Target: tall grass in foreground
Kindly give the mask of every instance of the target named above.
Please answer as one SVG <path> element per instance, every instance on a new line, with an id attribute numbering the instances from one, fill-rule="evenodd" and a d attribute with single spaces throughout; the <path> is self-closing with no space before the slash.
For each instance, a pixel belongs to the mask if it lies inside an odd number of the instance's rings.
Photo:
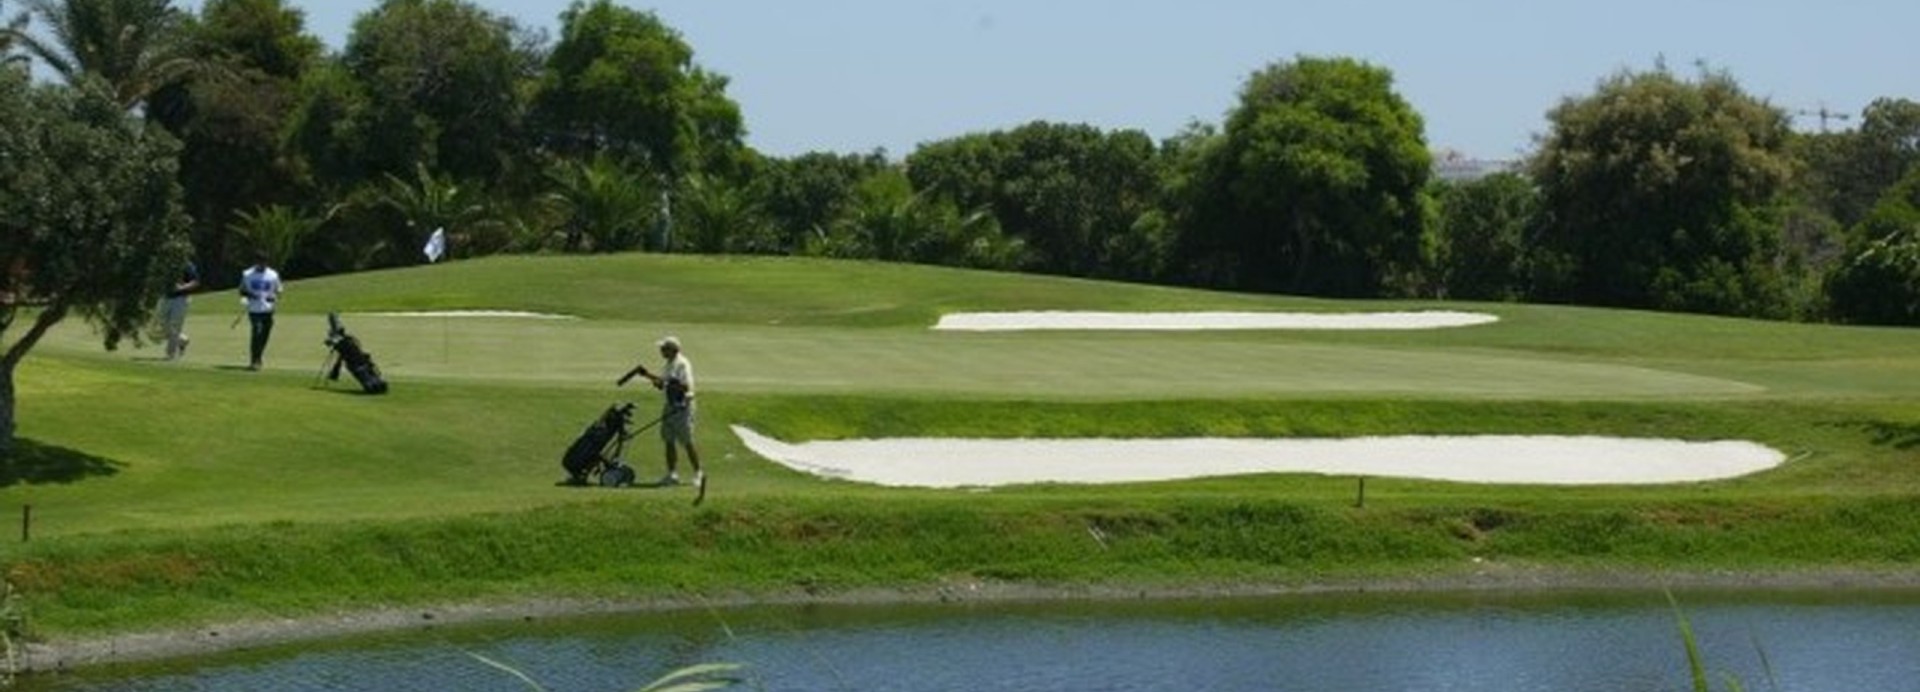
<path id="1" fill-rule="evenodd" d="M 740 679 L 727 675 L 741 668 L 739 664 L 700 664 L 673 671 L 641 688 L 637 692 L 706 692 L 710 690 L 726 689 L 740 683 Z M 516 678 L 537 692 L 547 692 L 545 688 L 530 676 L 509 665 L 472 652 L 467 652 L 469 656 L 489 666 L 502 671 Z"/>
<path id="2" fill-rule="evenodd" d="M 728 675 L 742 668 L 737 664 L 700 664 L 673 671 L 642 688 L 637 692 L 702 692 L 729 688 L 741 683 L 742 679 Z M 1713 692 L 1712 678 L 1688 617 L 1671 591 L 1666 589 L 1665 594 L 1673 611 L 1687 660 L 1691 689 L 1695 692 Z M 510 665 L 473 652 L 467 652 L 468 656 L 516 678 L 536 692 L 547 692 L 546 688 L 529 675 Z M 1728 692 L 1743 692 L 1746 688 L 1738 676 L 1724 670 L 1719 676 Z M 1764 650 L 1756 641 L 1755 646 L 1771 689 L 1779 689 Z"/>
<path id="3" fill-rule="evenodd" d="M 1712 692 L 1711 678 L 1689 621 L 1672 592 L 1667 590 L 1666 596 L 1675 614 L 1676 621 L 1688 662 L 1690 679 L 1694 692 Z M 1764 650 L 1756 641 L 1755 646 L 1771 689 L 1778 689 L 1778 685 Z M 1731 692 L 1743 692 L 1744 686 L 1739 678 L 1731 673 L 1722 672 L 1721 676 L 1726 687 Z"/>
<path id="4" fill-rule="evenodd" d="M 0 689 L 11 688 L 19 668 L 18 654 L 15 642 L 22 640 L 25 627 L 25 619 L 18 592 L 10 581 L 0 581 Z"/>

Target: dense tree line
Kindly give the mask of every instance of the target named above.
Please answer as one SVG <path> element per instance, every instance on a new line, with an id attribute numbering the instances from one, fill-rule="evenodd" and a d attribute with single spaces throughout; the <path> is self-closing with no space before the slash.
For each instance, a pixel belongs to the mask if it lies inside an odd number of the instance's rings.
<path id="1" fill-rule="evenodd" d="M 1389 69 L 1348 58 L 1299 56 L 1253 71 L 1228 114 L 1158 142 L 1141 131 L 1042 121 L 927 143 L 897 159 L 882 151 L 767 157 L 745 145 L 747 123 L 723 76 L 701 66 L 686 39 L 653 14 L 602 0 L 578 0 L 561 12 L 552 37 L 462 0 L 385 0 L 359 17 L 341 50 L 327 51 L 285 0 L 208 0 L 193 14 L 165 0 L 21 0 L 5 18 L 0 45 L 7 66 L 33 61 L 75 93 L 95 88 L 175 151 L 168 168 L 194 255 L 216 284 L 263 251 L 299 277 L 417 263 L 422 239 L 444 227 L 456 258 L 507 252 L 684 252 L 812 255 L 929 263 L 1256 291 L 1338 296 L 1546 301 L 1749 316 L 1902 324 L 1920 322 L 1920 103 L 1891 97 L 1867 106 L 1855 131 L 1795 133 L 1784 110 L 1749 94 L 1726 72 L 1621 71 L 1552 107 L 1534 152 L 1512 170 L 1469 181 L 1437 181 L 1421 115 L 1397 93 Z M 46 107 L 15 88 L 13 108 Z"/>
<path id="2" fill-rule="evenodd" d="M 159 294 L 188 258 L 187 219 L 175 179 L 180 151 L 177 140 L 126 115 L 121 92 L 103 80 L 81 76 L 71 89 L 32 85 L 22 70 L 0 68 L 0 339 L 0 455 L 11 449 L 15 418 L 14 372 L 25 356 L 53 326 L 71 316 L 95 324 L 111 349 L 124 339 L 139 339 Z"/>

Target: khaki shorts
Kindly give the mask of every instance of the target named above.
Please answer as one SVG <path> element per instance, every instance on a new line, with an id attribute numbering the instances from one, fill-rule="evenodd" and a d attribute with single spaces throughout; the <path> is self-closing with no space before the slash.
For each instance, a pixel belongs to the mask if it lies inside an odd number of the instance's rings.
<path id="1" fill-rule="evenodd" d="M 693 444 L 693 432 L 696 413 L 694 406 L 690 404 L 683 409 L 676 409 L 672 406 L 663 407 L 660 428 L 662 440 L 669 444 L 677 443 L 689 446 Z"/>

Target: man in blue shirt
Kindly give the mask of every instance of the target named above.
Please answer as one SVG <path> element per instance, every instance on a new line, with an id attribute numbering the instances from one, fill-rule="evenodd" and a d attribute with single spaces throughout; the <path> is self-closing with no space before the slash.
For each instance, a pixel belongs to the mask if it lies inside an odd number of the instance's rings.
<path id="1" fill-rule="evenodd" d="M 174 360 L 184 357 L 190 338 L 183 332 L 191 295 L 200 286 L 196 265 L 189 261 L 168 291 L 160 306 L 159 317 L 163 327 L 166 343 L 166 360 Z"/>

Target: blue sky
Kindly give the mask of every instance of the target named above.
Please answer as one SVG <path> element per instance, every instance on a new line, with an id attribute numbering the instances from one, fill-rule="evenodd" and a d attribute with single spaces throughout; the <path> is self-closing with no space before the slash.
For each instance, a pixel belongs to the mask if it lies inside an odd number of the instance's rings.
<path id="1" fill-rule="evenodd" d="M 1789 110 L 1858 112 L 1875 97 L 1920 98 L 1920 3 L 1912 0 L 1618 0 L 1574 2 L 1557 0 L 1184 0 L 666 0 L 626 5 L 654 11 L 693 45 L 697 63 L 732 78 L 729 94 L 743 107 L 752 146 L 779 157 L 811 151 L 866 152 L 880 147 L 899 158 L 923 142 L 1043 120 L 1137 129 L 1162 139 L 1194 120 L 1219 123 L 1248 75 L 1265 65 L 1301 55 L 1354 57 L 1392 70 L 1398 92 L 1424 116 L 1429 145 L 1493 159 L 1519 157 L 1546 126 L 1544 113 L 1565 97 L 1589 94 L 1600 79 L 1621 69 L 1648 70 L 1659 57 L 1685 75 L 1699 60 L 1732 73 L 1749 92 Z M 375 0 L 292 0 L 307 12 L 308 30 L 336 49 L 343 45 L 354 18 L 376 5 Z M 475 0 L 484 8 L 553 33 L 563 1 Z M 1819 119 L 1805 116 L 1796 126 L 1817 130 Z"/>

